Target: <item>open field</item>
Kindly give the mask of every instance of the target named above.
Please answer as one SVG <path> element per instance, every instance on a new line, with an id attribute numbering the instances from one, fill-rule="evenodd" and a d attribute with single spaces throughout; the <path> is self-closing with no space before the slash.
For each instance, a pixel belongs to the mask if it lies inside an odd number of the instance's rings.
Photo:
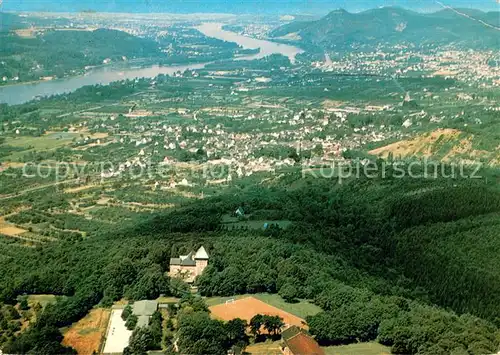
<path id="1" fill-rule="evenodd" d="M 22 229 L 10 224 L 5 221 L 4 217 L 0 217 L 0 234 L 3 234 L 12 237 L 16 237 L 28 231 Z"/>
<path id="2" fill-rule="evenodd" d="M 3 234 L 9 236 L 15 237 L 22 234 L 26 232 L 26 230 L 13 226 L 7 225 L 3 224 L 5 225 L 0 225 L 0 234 Z"/>
<path id="3" fill-rule="evenodd" d="M 282 353 L 280 349 L 280 345 L 281 341 L 277 341 L 271 342 L 272 341 L 268 341 L 264 342 L 255 344 L 252 344 L 245 348 L 245 353 L 247 353 L 255 355 L 281 355 Z"/>
<path id="4" fill-rule="evenodd" d="M 367 343 L 361 343 L 338 346 L 323 347 L 323 349 L 327 355 L 387 355 L 391 354 L 390 348 L 374 342 Z"/>
<path id="5" fill-rule="evenodd" d="M 91 310 L 88 315 L 70 327 L 64 335 L 63 345 L 70 346 L 77 350 L 78 354 L 86 355 L 90 355 L 99 351 L 101 340 L 106 330 L 110 314 L 110 310 L 100 308 Z"/>
<path id="6" fill-rule="evenodd" d="M 237 300 L 242 299 L 249 297 L 253 297 L 270 305 L 277 308 L 301 318 L 305 318 L 316 314 L 320 312 L 321 308 L 307 301 L 302 300 L 296 303 L 286 303 L 279 295 L 275 294 L 259 293 L 261 294 L 244 295 L 240 295 L 228 297 L 212 297 L 205 300 L 208 306 L 213 306 L 223 304 L 228 300 L 233 299 Z"/>
<path id="7" fill-rule="evenodd" d="M 55 295 L 47 294 L 38 294 L 36 295 L 29 295 L 28 298 L 28 303 L 31 307 L 36 303 L 40 303 L 41 306 L 44 307 L 49 304 L 57 302 L 56 301 L 56 297 Z"/>
<path id="8" fill-rule="evenodd" d="M 55 149 L 62 147 L 71 143 L 74 138 L 78 137 L 78 133 L 60 132 L 51 132 L 40 137 L 24 136 L 6 139 L 5 144 L 9 146 L 21 148 L 25 148 L 25 150 L 15 152 L 3 158 L 5 161 L 11 161 L 19 158 L 28 152 L 33 150 L 40 151 Z"/>
<path id="9" fill-rule="evenodd" d="M 228 321 L 236 318 L 240 318 L 250 323 L 251 318 L 257 314 L 273 315 L 279 315 L 287 326 L 295 325 L 303 328 L 305 324 L 305 320 L 266 303 L 254 297 L 246 297 L 227 304 L 221 304 L 209 307 L 212 315 L 216 318 Z"/>
<path id="10" fill-rule="evenodd" d="M 25 148 L 26 147 L 31 147 L 37 150 L 49 149 L 59 147 L 67 144 L 72 141 L 73 138 L 78 137 L 78 133 L 60 132 L 52 132 L 39 137 L 24 136 L 6 139 L 7 144 L 12 146 Z"/>
<path id="11" fill-rule="evenodd" d="M 172 297 L 159 297 L 157 300 L 159 304 L 175 304 L 179 302 L 180 300 L 180 298 Z"/>

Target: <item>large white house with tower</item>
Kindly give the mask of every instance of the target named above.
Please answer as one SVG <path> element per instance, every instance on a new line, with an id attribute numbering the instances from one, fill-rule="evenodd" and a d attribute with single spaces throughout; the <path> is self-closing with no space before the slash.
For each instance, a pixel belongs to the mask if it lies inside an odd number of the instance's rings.
<path id="1" fill-rule="evenodd" d="M 185 282 L 192 283 L 197 276 L 201 275 L 204 270 L 208 264 L 209 256 L 207 252 L 202 245 L 196 252 L 191 252 L 188 254 L 179 256 L 179 258 L 170 258 L 170 266 L 169 277 L 175 277 L 182 278 Z"/>

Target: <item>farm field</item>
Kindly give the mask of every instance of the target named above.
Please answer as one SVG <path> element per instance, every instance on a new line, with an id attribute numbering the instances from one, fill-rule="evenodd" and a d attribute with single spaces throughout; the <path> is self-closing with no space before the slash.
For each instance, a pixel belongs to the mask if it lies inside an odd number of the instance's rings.
<path id="1" fill-rule="evenodd" d="M 64 335 L 63 345 L 70 346 L 77 350 L 79 355 L 90 355 L 99 352 L 100 345 L 107 326 L 110 314 L 110 310 L 100 308 L 91 310 L 88 315 L 70 327 Z"/>
<path id="2" fill-rule="evenodd" d="M 304 328 L 305 320 L 266 303 L 254 297 L 248 297 L 235 300 L 234 302 L 221 304 L 209 307 L 212 317 L 228 321 L 236 318 L 240 318 L 250 323 L 251 318 L 257 314 L 272 315 L 279 315 L 287 326 L 295 325 Z"/>
<path id="3" fill-rule="evenodd" d="M 206 302 L 209 307 L 212 306 L 223 304 L 228 300 L 233 299 L 237 300 L 246 298 L 251 297 L 255 298 L 272 306 L 280 309 L 284 311 L 292 314 L 298 317 L 305 319 L 305 317 L 314 315 L 320 312 L 321 308 L 307 301 L 302 300 L 296 303 L 286 303 L 278 294 L 274 294 L 260 293 L 262 294 L 242 295 L 235 296 L 229 297 L 215 297 L 207 298 Z"/>

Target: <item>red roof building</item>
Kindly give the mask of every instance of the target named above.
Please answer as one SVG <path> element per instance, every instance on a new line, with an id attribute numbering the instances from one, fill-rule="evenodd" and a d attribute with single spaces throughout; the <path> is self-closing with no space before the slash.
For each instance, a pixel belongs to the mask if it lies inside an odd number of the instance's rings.
<path id="1" fill-rule="evenodd" d="M 283 343 L 281 349 L 284 355 L 325 355 L 325 353 L 316 341 L 316 340 L 309 335 L 303 330 L 296 326 L 293 326 L 282 332 Z"/>

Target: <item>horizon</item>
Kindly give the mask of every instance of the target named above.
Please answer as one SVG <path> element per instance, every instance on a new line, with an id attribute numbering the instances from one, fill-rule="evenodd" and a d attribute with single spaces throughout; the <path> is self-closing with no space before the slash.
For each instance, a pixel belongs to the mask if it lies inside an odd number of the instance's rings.
<path id="1" fill-rule="evenodd" d="M 465 0 L 450 0 L 446 1 L 426 0 L 357 0 L 353 1 L 343 0 L 296 0 L 290 1 L 276 0 L 271 2 L 263 0 L 243 1 L 221 0 L 193 0 L 189 1 L 173 0 L 167 4 L 160 0 L 145 0 L 138 3 L 128 0 L 113 0 L 102 2 L 95 0 L 86 0 L 82 1 L 70 0 L 4 0 L 0 4 L 1 11 L 8 12 L 32 12 L 75 13 L 82 12 L 151 14 L 149 13 L 168 14 L 226 14 L 243 15 L 256 14 L 269 15 L 306 14 L 323 15 L 338 9 L 344 9 L 349 12 L 355 13 L 383 7 L 399 7 L 413 11 L 426 13 L 439 11 L 450 7 L 454 8 L 473 9 L 487 12 L 500 10 L 500 4 L 495 0 L 485 0 L 471 4 Z"/>

